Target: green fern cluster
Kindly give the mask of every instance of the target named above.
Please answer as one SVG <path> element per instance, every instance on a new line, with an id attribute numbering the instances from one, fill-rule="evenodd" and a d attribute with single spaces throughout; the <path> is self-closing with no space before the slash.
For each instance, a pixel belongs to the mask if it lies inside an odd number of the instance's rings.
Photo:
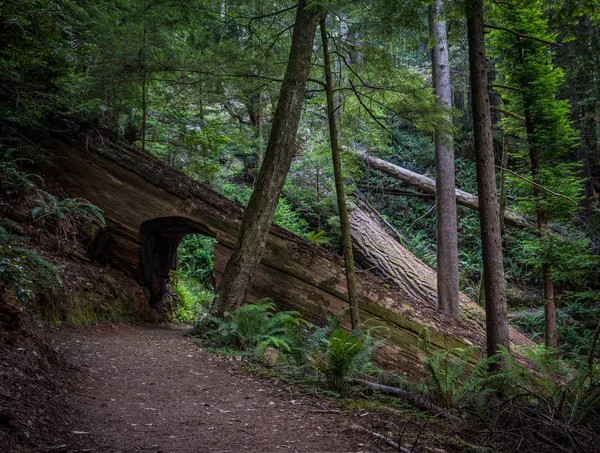
<path id="1" fill-rule="evenodd" d="M 322 346 L 314 357 L 315 368 L 324 376 L 327 387 L 333 390 L 340 391 L 344 390 L 346 382 L 372 373 L 375 369 L 370 360 L 373 352 L 379 344 L 373 342 L 370 333 L 363 333 L 355 331 L 350 333 L 342 328 L 332 331 L 330 337 L 322 342 Z"/>
<path id="2" fill-rule="evenodd" d="M 38 191 L 38 206 L 34 207 L 31 212 L 32 218 L 38 221 L 44 226 L 49 219 L 60 221 L 73 219 L 77 217 L 82 217 L 88 220 L 94 221 L 103 225 L 105 221 L 102 210 L 96 206 L 82 199 L 77 199 L 67 198 L 59 201 L 54 195 L 44 191 Z"/>
<path id="3" fill-rule="evenodd" d="M 265 351 L 268 347 L 274 348 L 282 354 L 281 361 L 293 365 L 294 372 L 304 375 L 308 374 L 322 381 L 330 390 L 343 391 L 347 382 L 373 372 L 375 370 L 371 362 L 371 357 L 374 351 L 382 343 L 373 341 L 371 334 L 373 329 L 357 329 L 350 333 L 340 327 L 337 319 L 331 319 L 327 327 L 317 327 L 305 321 L 297 312 L 289 311 L 275 313 L 275 305 L 270 299 L 263 299 L 254 304 L 246 304 L 225 315 L 224 319 L 208 316 L 201 318 L 191 333 L 213 346 L 248 352 L 259 358 L 263 358 Z"/>
<path id="4" fill-rule="evenodd" d="M 543 413 L 548 414 L 559 424 L 566 426 L 575 426 L 586 422 L 600 413 L 600 389 L 593 381 L 589 364 L 585 363 L 573 368 L 557 357 L 555 351 L 549 350 L 541 345 L 529 348 L 518 348 L 511 352 L 503 350 L 493 357 L 480 359 L 475 367 L 470 368 L 469 363 L 473 355 L 477 353 L 477 347 L 455 348 L 447 350 L 433 351 L 429 340 L 428 331 L 423 331 L 421 348 L 426 354 L 424 362 L 428 374 L 423 390 L 433 403 L 448 409 L 466 407 L 484 409 L 489 397 L 501 395 L 503 399 L 512 400 L 517 399 L 527 407 L 541 409 Z"/>
<path id="5" fill-rule="evenodd" d="M 490 365 L 495 362 L 497 358 L 484 358 L 480 357 L 475 367 L 471 367 L 472 358 L 479 354 L 479 347 L 475 346 L 460 348 L 443 349 L 435 352 L 432 347 L 428 330 L 424 329 L 421 333 L 421 341 L 420 346 L 425 354 L 424 364 L 427 372 L 427 378 L 422 389 L 436 405 L 448 409 L 470 405 L 479 405 L 485 402 L 486 398 L 493 390 L 502 377 L 496 374 L 489 374 Z"/>
<path id="6" fill-rule="evenodd" d="M 501 352 L 504 368 L 502 372 L 505 379 L 503 391 L 510 395 L 517 396 L 527 403 L 541 408 L 545 412 L 552 415 L 558 423 L 567 426 L 579 425 L 588 421 L 600 414 L 600 389 L 593 381 L 589 364 L 584 362 L 573 368 L 556 356 L 555 351 L 550 350 L 541 345 L 529 348 L 517 348 L 518 355 L 525 358 L 526 364 L 515 358 L 516 354 L 511 354 L 505 351 Z"/>
<path id="7" fill-rule="evenodd" d="M 340 328 L 337 318 L 330 318 L 327 326 L 323 327 L 310 326 L 292 333 L 291 338 L 293 339 L 291 355 L 297 367 L 303 372 L 312 372 L 322 379 L 327 387 L 336 391 L 342 391 L 348 381 L 359 378 L 372 373 L 375 369 L 371 361 L 372 354 L 382 344 L 373 340 L 371 333 L 373 329 L 360 328 L 350 332 Z"/>
<path id="8" fill-rule="evenodd" d="M 224 319 L 208 316 L 200 320 L 193 332 L 213 344 L 222 347 L 234 348 L 253 353 L 260 357 L 267 347 L 272 347 L 283 352 L 290 352 L 292 340 L 289 332 L 296 328 L 300 328 L 307 323 L 300 316 L 298 312 L 292 311 L 275 312 L 275 304 L 269 299 L 262 299 L 253 304 L 247 304 L 239 307 L 231 313 L 225 313 Z"/>
<path id="9" fill-rule="evenodd" d="M 15 159 L 11 160 L 4 160 L 0 161 L 0 188 L 3 194 L 9 195 L 20 194 L 36 187 L 36 186 L 33 180 L 36 179 L 42 180 L 41 176 L 34 174 L 21 172 L 17 167 L 19 163 L 24 161 L 31 162 L 29 159 Z"/>

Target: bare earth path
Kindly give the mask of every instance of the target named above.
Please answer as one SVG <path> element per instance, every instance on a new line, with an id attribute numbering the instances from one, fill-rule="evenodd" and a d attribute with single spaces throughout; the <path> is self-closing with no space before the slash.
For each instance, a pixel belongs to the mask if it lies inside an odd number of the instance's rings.
<path id="1" fill-rule="evenodd" d="M 276 452 L 299 451 L 356 451 L 379 450 L 363 435 L 348 428 L 358 416 L 336 412 L 328 403 L 234 370 L 232 362 L 200 351 L 184 337 L 182 329 L 150 326 L 111 325 L 98 327 L 62 330 L 53 334 L 55 346 L 64 353 L 71 362 L 81 369 L 82 377 L 78 383 L 79 391 L 75 399 L 77 412 L 82 414 L 73 430 L 80 451 L 117 452 L 234 452 L 245 451 Z"/>

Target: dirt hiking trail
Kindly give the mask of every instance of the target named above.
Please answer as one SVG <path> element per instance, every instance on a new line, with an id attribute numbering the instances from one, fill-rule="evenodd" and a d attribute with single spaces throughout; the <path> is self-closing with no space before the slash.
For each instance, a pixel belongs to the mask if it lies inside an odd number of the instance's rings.
<path id="1" fill-rule="evenodd" d="M 295 390 L 235 370 L 235 363 L 198 350 L 184 335 L 184 329 L 152 326 L 104 325 L 90 328 L 62 329 L 52 334 L 53 343 L 80 371 L 81 376 L 77 382 L 78 391 L 74 399 L 76 413 L 81 414 L 71 433 L 76 450 L 67 447 L 68 451 L 113 452 L 228 452 L 251 451 L 261 452 L 380 451 L 366 435 L 351 429 L 350 425 L 360 420 L 359 415 L 345 414 L 318 398 L 300 394 Z"/>

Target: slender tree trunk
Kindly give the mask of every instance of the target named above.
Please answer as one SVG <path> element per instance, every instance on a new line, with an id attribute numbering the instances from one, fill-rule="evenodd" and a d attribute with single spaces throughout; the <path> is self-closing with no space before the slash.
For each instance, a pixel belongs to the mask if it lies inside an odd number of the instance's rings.
<path id="1" fill-rule="evenodd" d="M 142 113 L 141 136 L 141 147 L 142 151 L 146 151 L 146 136 L 147 114 L 147 72 L 145 67 L 142 72 Z"/>
<path id="2" fill-rule="evenodd" d="M 356 278 L 349 218 L 345 195 L 340 151 L 336 121 L 334 97 L 333 94 L 333 85 L 330 56 L 328 48 L 328 41 L 325 20 L 324 16 L 320 21 L 320 28 L 323 50 L 324 63 L 329 131 L 333 165 L 336 194 L 341 227 L 343 251 L 347 284 L 348 300 L 350 307 L 350 316 L 352 329 L 356 328 L 360 322 L 359 316 L 358 303 L 356 292 Z"/>
<path id="3" fill-rule="evenodd" d="M 524 96 L 524 104 L 526 128 L 529 144 L 529 153 L 532 175 L 532 180 L 537 184 L 532 187 L 536 198 L 536 215 L 542 242 L 548 235 L 548 227 L 545 209 L 543 208 L 544 196 L 543 192 L 541 188 L 539 157 L 534 137 L 535 131 L 532 123 L 530 110 L 532 106 L 528 101 L 526 96 Z M 551 265 L 545 262 L 542 265 L 543 294 L 544 302 L 545 324 L 545 347 L 557 349 L 558 345 L 556 331 L 556 319 L 554 289 Z"/>
<path id="4" fill-rule="evenodd" d="M 252 194 L 242 220 L 235 248 L 228 262 L 217 290 L 211 311 L 213 315 L 222 316 L 224 312 L 231 310 L 244 303 L 251 289 L 252 278 L 260 261 L 282 188 L 293 157 L 294 145 L 300 118 L 305 87 L 311 64 L 312 49 L 317 23 L 316 18 L 317 12 L 306 8 L 306 0 L 300 0 L 297 10 L 288 63 L 281 90 L 264 159 Z"/>
<path id="5" fill-rule="evenodd" d="M 506 200 L 507 196 L 506 177 L 506 170 L 508 163 L 508 143 L 507 138 L 505 134 L 503 134 L 503 139 L 501 151 L 501 164 L 500 183 L 501 187 L 500 198 L 500 219 L 501 231 L 504 231 L 505 220 L 506 212 Z"/>
<path id="6" fill-rule="evenodd" d="M 476 164 L 483 261 L 485 296 L 487 348 L 488 355 L 494 355 L 501 347 L 510 348 L 507 314 L 499 208 L 496 185 L 494 156 L 485 50 L 483 0 L 467 0 L 467 18 L 470 68 L 470 81 L 472 93 L 472 105 L 474 136 L 474 147 L 476 151 Z"/>
<path id="7" fill-rule="evenodd" d="M 437 0 L 429 6 L 429 18 L 430 38 L 435 42 L 431 51 L 433 83 L 438 103 L 448 109 L 446 119 L 439 124 L 435 134 L 436 190 L 437 253 L 437 272 L 438 307 L 444 312 L 456 317 L 459 313 L 458 295 L 459 291 L 458 280 L 458 259 L 457 226 L 453 137 L 449 130 L 452 121 L 450 111 L 452 100 L 451 91 L 446 23 L 440 16 L 445 0 Z"/>
<path id="8" fill-rule="evenodd" d="M 534 102 L 528 93 L 527 88 L 529 84 L 528 80 L 522 79 L 520 84 L 523 90 L 523 103 L 525 118 L 526 133 L 528 138 L 529 154 L 532 175 L 534 195 L 536 199 L 536 216 L 542 242 L 548 237 L 548 228 L 546 211 L 543 206 L 544 200 L 544 193 L 542 189 L 542 182 L 540 178 L 540 173 L 539 152 L 536 144 L 535 131 L 531 111 L 534 106 Z M 550 263 L 544 262 L 542 265 L 542 275 L 545 323 L 545 347 L 558 349 L 556 329 L 556 320 L 554 288 L 552 274 L 552 269 Z M 524 50 L 520 49 L 520 62 L 524 65 L 523 51 Z"/>
<path id="9" fill-rule="evenodd" d="M 144 22 L 143 41 L 143 47 L 141 51 L 142 77 L 142 113 L 141 136 L 141 145 L 142 151 L 146 151 L 146 135 L 147 113 L 147 70 L 145 58 L 146 48 L 147 26 Z"/>

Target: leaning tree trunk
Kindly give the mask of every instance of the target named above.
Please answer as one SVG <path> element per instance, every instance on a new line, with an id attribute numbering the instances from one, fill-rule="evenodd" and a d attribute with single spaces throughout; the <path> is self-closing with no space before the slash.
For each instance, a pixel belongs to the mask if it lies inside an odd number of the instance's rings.
<path id="1" fill-rule="evenodd" d="M 437 282 L 438 304 L 441 310 L 456 317 L 459 313 L 458 296 L 459 291 L 458 282 L 458 251 L 454 159 L 453 138 L 450 129 L 452 121 L 450 111 L 452 105 L 446 21 L 439 19 L 444 4 L 444 0 L 437 0 L 429 6 L 429 17 L 430 37 L 434 43 L 431 51 L 433 83 L 437 98 L 437 102 L 447 110 L 444 120 L 439 122 L 435 134 L 436 194 L 437 259 Z"/>
<path id="2" fill-rule="evenodd" d="M 484 32 L 483 0 L 467 0 L 467 17 L 468 37 L 474 137 L 480 220 L 485 293 L 487 350 L 488 355 L 494 355 L 501 347 L 510 348 L 506 303 L 499 207 L 496 184 L 494 155 L 486 63 Z"/>
<path id="3" fill-rule="evenodd" d="M 327 111 L 330 141 L 334 174 L 334 179 L 341 230 L 342 238 L 342 244 L 347 284 L 348 298 L 350 309 L 351 328 L 355 329 L 360 323 L 358 304 L 356 293 L 356 278 L 349 218 L 345 195 L 340 151 L 336 121 L 333 91 L 333 80 L 331 72 L 331 65 L 330 56 L 328 48 L 328 40 L 325 21 L 325 17 L 320 19 L 320 28 L 323 50 L 325 80 L 326 86 Z"/>
<path id="4" fill-rule="evenodd" d="M 316 19 L 317 11 L 306 8 L 306 1 L 302 0 L 298 4 L 288 63 L 274 117 L 270 136 L 264 159 L 254 189 L 243 217 L 234 251 L 228 262 L 221 281 L 217 289 L 211 313 L 218 316 L 244 303 L 250 291 L 253 275 L 260 262 L 282 188 L 292 160 L 295 140 L 299 123 L 306 81 L 310 70 L 313 43 L 317 24 Z"/>

